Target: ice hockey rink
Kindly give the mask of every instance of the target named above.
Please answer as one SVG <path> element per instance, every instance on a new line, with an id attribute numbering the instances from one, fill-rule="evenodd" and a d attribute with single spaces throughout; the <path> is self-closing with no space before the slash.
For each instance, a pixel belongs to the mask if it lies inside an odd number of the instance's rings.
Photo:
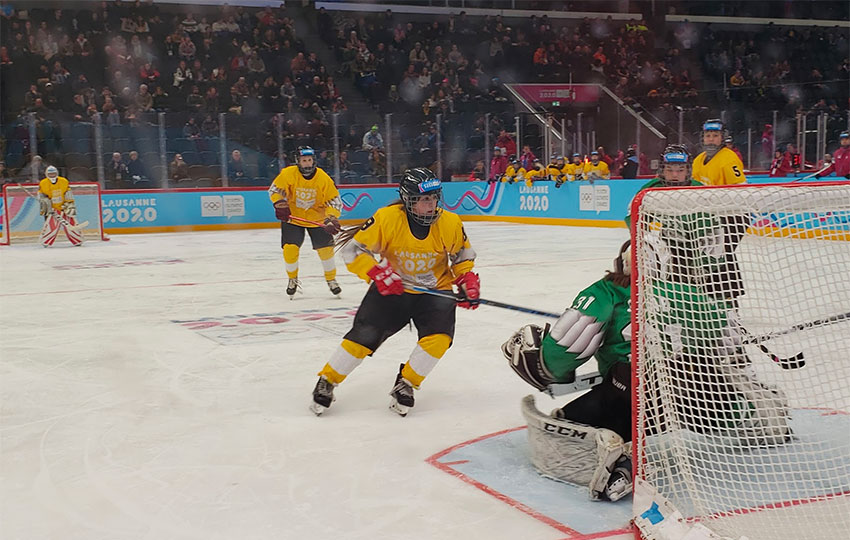
<path id="1" fill-rule="evenodd" d="M 404 419 L 388 410 L 388 391 L 417 338 L 406 329 L 391 339 L 336 390 L 337 402 L 320 418 L 308 410 L 316 375 L 348 327 L 367 286 L 340 266 L 341 300 L 330 295 L 308 241 L 301 255 L 302 294 L 287 298 L 278 230 L 113 236 L 110 242 L 88 242 L 83 247 L 22 245 L 0 249 L 2 340 L 0 344 L 0 537 L 12 539 L 71 539 L 470 538 L 632 538 L 616 530 L 628 521 L 629 503 L 591 503 L 574 488 L 534 476 L 525 456 L 520 400 L 533 391 L 510 370 L 498 347 L 521 325 L 547 319 L 484 306 L 475 311 L 459 310 L 455 343 L 418 392 L 415 409 Z M 583 287 L 602 277 L 628 233 L 625 229 L 574 228 L 475 222 L 465 226 L 475 249 L 484 297 L 559 313 Z M 538 407 L 545 412 L 567 400 L 538 395 Z"/>

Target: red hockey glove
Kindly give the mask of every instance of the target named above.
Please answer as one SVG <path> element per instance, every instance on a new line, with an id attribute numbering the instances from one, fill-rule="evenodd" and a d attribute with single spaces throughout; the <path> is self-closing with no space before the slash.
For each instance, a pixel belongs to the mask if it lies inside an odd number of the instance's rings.
<path id="1" fill-rule="evenodd" d="M 333 216 L 327 216 L 324 221 L 322 228 L 331 235 L 335 235 L 340 232 L 341 226 L 337 218 Z"/>
<path id="2" fill-rule="evenodd" d="M 375 266 L 366 273 L 374 282 L 378 290 L 381 295 L 401 295 L 405 292 L 401 277 L 393 269 L 388 260 L 385 260 Z"/>
<path id="3" fill-rule="evenodd" d="M 280 200 L 274 203 L 275 213 L 276 218 L 284 222 L 288 221 L 290 217 L 291 213 L 289 206 L 288 201 L 284 200 Z"/>
<path id="4" fill-rule="evenodd" d="M 466 300 L 457 303 L 458 306 L 466 309 L 476 309 L 479 305 L 478 300 L 480 297 L 480 280 L 478 275 L 473 272 L 467 272 L 457 277 L 454 281 L 461 293 L 465 296 Z"/>

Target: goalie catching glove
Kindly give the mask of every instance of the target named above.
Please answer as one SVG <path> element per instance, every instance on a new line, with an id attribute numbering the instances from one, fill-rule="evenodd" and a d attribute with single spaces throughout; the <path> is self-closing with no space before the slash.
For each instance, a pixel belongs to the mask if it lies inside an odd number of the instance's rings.
<path id="1" fill-rule="evenodd" d="M 50 200 L 46 195 L 41 195 L 38 197 L 39 207 L 39 211 L 40 215 L 45 216 L 45 217 L 53 213 L 53 208 Z"/>
<path id="2" fill-rule="evenodd" d="M 545 366 L 541 349 L 542 340 L 549 331 L 548 323 L 545 328 L 534 325 L 526 325 L 521 328 L 507 341 L 502 346 L 502 351 L 514 371 L 525 381 L 539 391 L 543 391 L 546 387 L 555 382 L 555 378 Z"/>
<path id="3" fill-rule="evenodd" d="M 455 278 L 454 282 L 463 298 L 457 305 L 462 308 L 475 310 L 479 306 L 480 290 L 480 278 L 475 272 L 467 272 Z"/>
<path id="4" fill-rule="evenodd" d="M 388 260 L 384 259 L 381 263 L 376 264 L 367 274 L 374 282 L 380 294 L 384 296 L 391 295 L 400 295 L 404 294 L 404 286 L 401 278 L 392 267 Z"/>

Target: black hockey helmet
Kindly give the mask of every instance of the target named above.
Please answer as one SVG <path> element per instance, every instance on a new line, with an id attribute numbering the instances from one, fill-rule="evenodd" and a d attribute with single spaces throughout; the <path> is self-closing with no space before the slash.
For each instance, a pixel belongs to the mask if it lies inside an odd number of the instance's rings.
<path id="1" fill-rule="evenodd" d="M 676 144 L 666 146 L 660 157 L 658 176 L 664 181 L 665 185 L 675 186 L 682 185 L 689 185 L 691 178 L 691 165 L 690 156 L 685 146 Z M 668 178 L 669 174 L 665 175 L 665 165 L 685 165 L 685 173 L 684 178 Z"/>
<path id="2" fill-rule="evenodd" d="M 435 222 L 439 217 L 441 213 L 442 184 L 440 179 L 428 168 L 421 167 L 405 170 L 399 183 L 399 195 L 409 216 L 417 223 L 427 226 Z M 425 214 L 416 213 L 414 209 L 416 204 L 424 196 L 436 196 L 437 204 L 433 212 Z"/>
<path id="3" fill-rule="evenodd" d="M 299 146 L 296 151 L 296 165 L 303 176 L 308 179 L 312 178 L 317 170 L 316 157 L 316 152 L 311 146 Z M 312 157 L 312 164 L 304 168 L 301 164 L 301 157 Z"/>

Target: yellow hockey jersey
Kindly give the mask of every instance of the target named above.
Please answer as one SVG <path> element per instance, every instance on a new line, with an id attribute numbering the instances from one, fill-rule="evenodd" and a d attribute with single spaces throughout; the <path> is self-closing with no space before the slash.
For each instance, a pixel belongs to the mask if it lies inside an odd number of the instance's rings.
<path id="1" fill-rule="evenodd" d="M 341 251 L 344 262 L 350 271 L 366 281 L 371 281 L 367 274 L 377 263 L 376 256 L 386 258 L 402 279 L 421 286 L 451 291 L 454 278 L 473 269 L 475 253 L 470 244 L 458 215 L 445 210 L 431 226 L 428 236 L 421 241 L 412 234 L 403 204 L 394 204 L 380 209 L 368 220 Z"/>
<path id="2" fill-rule="evenodd" d="M 70 189 L 69 181 L 64 177 L 59 176 L 54 184 L 47 178 L 43 178 L 39 184 L 39 192 L 50 200 L 52 206 L 55 211 L 62 211 L 63 204 L 70 201 L 74 201 L 73 194 Z"/>
<path id="3" fill-rule="evenodd" d="M 571 182 L 581 178 L 583 171 L 584 164 L 582 163 L 580 164 L 568 163 L 564 166 L 563 171 L 566 176 L 566 180 Z"/>
<path id="4" fill-rule="evenodd" d="M 583 178 L 587 180 L 594 179 L 610 179 L 610 173 L 609 168 L 606 162 L 600 160 L 596 165 L 589 161 L 584 165 L 583 172 Z"/>
<path id="5" fill-rule="evenodd" d="M 320 167 L 311 179 L 304 178 L 297 166 L 293 165 L 283 169 L 273 181 L 269 189 L 269 195 L 273 204 L 281 200 L 288 201 L 292 216 L 316 222 L 321 222 L 328 216 L 340 217 L 342 208 L 342 203 L 337 189 L 333 181 Z M 308 227 L 315 226 L 298 222 L 297 225 Z"/>
<path id="6" fill-rule="evenodd" d="M 506 171 L 502 177 L 501 182 L 507 182 L 512 183 L 517 181 L 521 181 L 525 179 L 526 171 L 522 166 L 517 169 L 512 165 L 508 165 Z"/>
<path id="7" fill-rule="evenodd" d="M 694 160 L 692 167 L 692 177 L 703 185 L 728 185 L 746 183 L 746 178 L 743 172 L 743 164 L 734 151 L 724 147 L 719 150 L 707 163 L 705 162 L 706 154 L 705 152 L 700 153 Z"/>
<path id="8" fill-rule="evenodd" d="M 539 181 L 548 179 L 547 177 L 548 173 L 545 167 L 541 166 L 540 168 L 533 168 L 527 171 L 525 175 L 525 182 L 527 186 L 531 187 L 535 181 Z"/>
<path id="9" fill-rule="evenodd" d="M 567 174 L 567 164 L 560 168 L 557 167 L 557 164 L 549 164 L 547 167 L 547 174 L 549 175 L 550 179 L 557 182 L 558 181 L 562 182 L 567 180 L 566 176 Z"/>

